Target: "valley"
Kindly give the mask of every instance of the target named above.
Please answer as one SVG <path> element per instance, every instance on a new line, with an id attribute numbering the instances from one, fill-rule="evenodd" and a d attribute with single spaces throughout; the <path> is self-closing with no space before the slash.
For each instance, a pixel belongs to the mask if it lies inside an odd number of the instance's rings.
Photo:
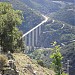
<path id="1" fill-rule="evenodd" d="M 70 75 L 75 75 L 75 69 L 74 65 L 75 66 L 74 62 L 75 60 L 74 55 L 75 57 L 75 7 L 74 3 L 75 4 L 74 0 L 62 0 L 64 1 L 56 0 L 0 0 L 1 1 L 7 2 L 11 3 L 14 8 L 14 9 L 21 10 L 23 12 L 23 16 L 24 16 L 23 22 L 21 26 L 18 26 L 19 30 L 21 30 L 22 34 L 23 34 L 22 37 L 23 38 L 27 35 L 33 31 L 37 28 L 41 26 L 41 32 L 39 37 L 38 35 L 38 41 L 37 39 L 36 41 L 37 37 L 35 40 L 35 36 L 34 35 L 34 40 L 30 42 L 32 42 L 33 43 L 34 41 L 34 48 L 30 49 L 33 50 L 26 54 L 32 59 L 35 60 L 39 61 L 37 60 L 42 60 L 42 63 L 43 61 L 45 67 L 50 68 L 51 68 L 50 64 L 51 64 L 52 59 L 50 59 L 52 44 L 55 41 L 58 43 L 56 44 L 61 46 L 61 52 L 64 57 L 62 61 L 63 61 L 63 64 L 64 64 L 68 61 L 66 60 L 71 60 L 70 65 L 73 67 L 69 67 L 69 71 Z M 25 50 L 29 51 L 28 42 L 27 43 L 27 47 L 25 44 Z M 65 66 L 64 68 L 65 68 L 67 67 L 65 65 L 62 66 Z M 36 42 L 37 41 L 37 45 L 35 44 Z M 36 32 L 34 32 L 35 34 L 36 36 Z M 27 37 L 27 39 L 29 39 L 28 36 Z M 31 40 L 33 37 L 30 38 L 30 39 Z M 24 42 L 26 41 L 24 40 L 23 40 Z M 29 46 L 32 47 L 32 45 Z"/>

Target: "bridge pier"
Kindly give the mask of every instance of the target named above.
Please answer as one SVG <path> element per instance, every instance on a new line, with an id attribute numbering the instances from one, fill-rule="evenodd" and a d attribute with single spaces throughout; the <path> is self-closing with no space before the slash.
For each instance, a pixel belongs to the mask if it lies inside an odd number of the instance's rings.
<path id="1" fill-rule="evenodd" d="M 41 26 L 39 26 L 39 37 L 41 33 Z"/>
<path id="2" fill-rule="evenodd" d="M 27 34 L 25 37 L 25 44 L 27 47 Z"/>
<path id="3" fill-rule="evenodd" d="M 38 35 L 38 27 L 36 30 L 36 47 L 37 47 Z"/>
<path id="4" fill-rule="evenodd" d="M 34 38 L 35 40 L 34 35 L 34 31 L 32 31 L 32 46 L 34 49 L 34 41 L 35 43 Z"/>
<path id="5" fill-rule="evenodd" d="M 28 44 L 29 48 L 29 51 L 31 51 L 31 33 L 29 33 L 29 39 L 27 40 L 29 40 Z"/>

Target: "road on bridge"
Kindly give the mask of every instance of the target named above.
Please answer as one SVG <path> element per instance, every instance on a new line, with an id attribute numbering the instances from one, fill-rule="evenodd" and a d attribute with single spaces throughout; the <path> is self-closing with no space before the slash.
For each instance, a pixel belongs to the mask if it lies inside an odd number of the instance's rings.
<path id="1" fill-rule="evenodd" d="M 24 34 L 23 35 L 21 38 L 23 38 L 34 30 L 43 24 L 47 22 L 49 17 L 48 17 L 44 15 L 42 15 L 44 18 L 44 20 L 36 26 Z"/>

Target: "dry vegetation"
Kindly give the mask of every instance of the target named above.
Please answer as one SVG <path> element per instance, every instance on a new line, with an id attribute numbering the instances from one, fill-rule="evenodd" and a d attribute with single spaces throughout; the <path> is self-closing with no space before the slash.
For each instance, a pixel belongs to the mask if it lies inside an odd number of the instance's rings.
<path id="1" fill-rule="evenodd" d="M 33 72 L 36 71 L 36 74 L 39 75 L 54 75 L 54 72 L 53 71 L 43 67 L 40 66 L 36 63 L 37 62 L 31 59 L 26 55 L 21 53 L 14 53 L 13 55 L 15 59 L 15 61 L 16 67 L 19 72 L 20 75 L 33 75 Z M 30 68 L 27 67 L 28 64 L 32 67 Z"/>
<path id="2" fill-rule="evenodd" d="M 5 55 L 0 54 L 0 70 L 2 70 L 4 65 L 5 65 L 7 61 L 7 57 L 6 59 Z"/>

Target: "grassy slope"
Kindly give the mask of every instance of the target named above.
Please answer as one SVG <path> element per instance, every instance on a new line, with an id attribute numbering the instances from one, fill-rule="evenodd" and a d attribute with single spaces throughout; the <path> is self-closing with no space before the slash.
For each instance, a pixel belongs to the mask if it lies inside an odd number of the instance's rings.
<path id="1" fill-rule="evenodd" d="M 33 75 L 26 67 L 26 72 L 23 70 L 26 65 L 29 64 L 31 65 L 34 71 L 37 71 L 37 75 L 54 75 L 54 72 L 53 71 L 43 67 L 39 66 L 36 62 L 37 61 L 34 61 L 27 56 L 28 55 L 23 54 L 19 53 L 21 54 L 17 53 L 14 53 L 13 55 L 15 59 L 15 63 L 17 67 L 17 71 L 18 69 L 20 73 L 20 75 Z"/>

